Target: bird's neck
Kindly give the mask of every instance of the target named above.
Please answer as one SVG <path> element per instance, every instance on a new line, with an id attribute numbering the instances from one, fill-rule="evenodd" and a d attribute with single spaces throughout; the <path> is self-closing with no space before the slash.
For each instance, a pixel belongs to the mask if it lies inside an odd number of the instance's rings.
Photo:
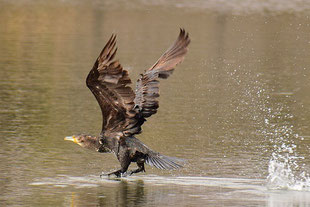
<path id="1" fill-rule="evenodd" d="M 99 151 L 100 147 L 101 147 L 101 143 L 100 145 L 98 138 L 93 136 L 87 136 L 87 142 L 85 144 L 85 148 L 89 149 L 93 151 Z"/>
<path id="2" fill-rule="evenodd" d="M 99 139 L 96 137 L 91 136 L 87 136 L 87 143 L 85 144 L 85 148 L 102 153 L 110 153 L 112 151 L 110 147 L 109 149 L 109 146 L 106 146 L 102 144 L 100 144 Z"/>

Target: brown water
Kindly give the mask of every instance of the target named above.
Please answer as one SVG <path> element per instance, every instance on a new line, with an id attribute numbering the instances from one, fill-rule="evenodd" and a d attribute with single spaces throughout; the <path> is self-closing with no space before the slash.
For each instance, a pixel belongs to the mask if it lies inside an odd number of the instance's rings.
<path id="1" fill-rule="evenodd" d="M 310 80 L 310 2 L 290 1 L 281 4 L 276 1 L 201 1 L 150 1 L 136 0 L 131 3 L 124 1 L 35 1 L 0 1 L 0 206 L 189 206 L 310 206 L 310 200 Z M 179 27 L 184 27 L 190 34 L 192 41 L 189 52 L 184 61 L 167 81 L 161 81 L 160 111 L 148 120 L 138 138 L 155 150 L 167 155 L 185 158 L 188 162 L 184 169 L 176 171 L 163 171 L 147 167 L 146 173 L 122 179 L 100 179 L 99 174 L 117 169 L 120 165 L 112 154 L 93 153 L 63 140 L 64 136 L 84 132 L 96 135 L 100 132 L 101 113 L 93 96 L 85 85 L 85 78 L 98 54 L 111 34 L 118 34 L 118 58 L 133 80 L 137 79 L 139 74 L 152 65 L 161 54 L 177 37 Z"/>

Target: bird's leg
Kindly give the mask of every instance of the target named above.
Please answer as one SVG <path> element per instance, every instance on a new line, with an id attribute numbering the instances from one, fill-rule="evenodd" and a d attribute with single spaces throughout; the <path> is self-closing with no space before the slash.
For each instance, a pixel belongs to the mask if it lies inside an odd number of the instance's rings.
<path id="1" fill-rule="evenodd" d="M 143 162 L 137 162 L 138 168 L 138 169 L 132 171 L 131 170 L 129 174 L 132 175 L 132 174 L 141 172 L 141 171 L 145 172 L 144 164 L 144 160 Z"/>
<path id="2" fill-rule="evenodd" d="M 128 156 L 121 156 L 121 159 L 119 159 L 121 165 L 121 169 L 118 170 L 107 174 L 101 174 L 100 177 L 105 176 L 110 176 L 114 174 L 116 177 L 120 177 L 124 176 L 131 162 Z"/>
<path id="3" fill-rule="evenodd" d="M 107 174 L 104 173 L 100 175 L 100 177 L 107 176 L 115 175 L 116 177 L 120 177 L 124 176 L 126 171 L 127 171 L 128 168 L 130 163 L 126 166 L 122 166 L 121 169 L 118 170 Z"/>
<path id="4" fill-rule="evenodd" d="M 105 175 L 110 176 L 114 174 L 116 177 L 121 177 L 122 175 L 122 170 L 121 169 L 107 174 L 101 174 L 100 177 L 101 177 Z"/>
<path id="5" fill-rule="evenodd" d="M 111 175 L 115 175 L 117 177 L 122 177 L 126 171 L 127 169 L 126 170 L 122 169 L 119 169 L 119 170 L 109 173 L 102 173 L 100 176 L 101 179 L 103 176 L 107 176 L 110 177 Z"/>

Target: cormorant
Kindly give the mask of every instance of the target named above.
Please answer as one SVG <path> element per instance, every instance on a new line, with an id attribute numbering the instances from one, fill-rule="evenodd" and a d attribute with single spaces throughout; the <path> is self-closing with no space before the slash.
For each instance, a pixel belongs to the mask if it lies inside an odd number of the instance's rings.
<path id="1" fill-rule="evenodd" d="M 115 55 L 117 50 L 116 45 L 116 35 L 113 34 L 101 52 L 94 65 L 87 77 L 86 84 L 97 100 L 101 109 L 103 120 L 101 134 L 97 137 L 83 134 L 65 137 L 65 140 L 73 141 L 83 147 L 103 153 L 110 152 L 114 152 L 122 168 L 106 175 L 115 175 L 119 177 L 125 174 L 131 162 L 136 162 L 138 167 L 136 170 L 130 172 L 129 175 L 143 171 L 145 172 L 144 163 L 160 169 L 176 169 L 182 167 L 178 158 L 170 157 L 155 152 L 145 145 L 133 135 L 141 133 L 141 127 L 148 117 L 156 113 L 159 106 L 157 98 L 159 95 L 159 78 L 166 79 L 171 75 L 176 65 L 182 62 L 187 51 L 187 47 L 190 42 L 189 35 L 184 29 L 180 29 L 179 36 L 172 46 L 160 57 L 154 65 L 144 72 L 137 81 L 135 93 L 129 85 L 131 81 L 126 70 L 124 70 L 118 60 L 114 60 Z"/>

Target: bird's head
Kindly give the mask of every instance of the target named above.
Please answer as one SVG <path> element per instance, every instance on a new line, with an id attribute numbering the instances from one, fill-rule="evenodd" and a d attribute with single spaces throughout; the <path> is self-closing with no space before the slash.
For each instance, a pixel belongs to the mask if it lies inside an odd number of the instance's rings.
<path id="1" fill-rule="evenodd" d="M 100 147 L 100 144 L 97 138 L 90 135 L 80 134 L 82 135 L 74 135 L 65 137 L 64 140 L 71 141 L 79 145 L 84 148 L 91 149 L 89 150 L 94 150 L 98 151 Z"/>

